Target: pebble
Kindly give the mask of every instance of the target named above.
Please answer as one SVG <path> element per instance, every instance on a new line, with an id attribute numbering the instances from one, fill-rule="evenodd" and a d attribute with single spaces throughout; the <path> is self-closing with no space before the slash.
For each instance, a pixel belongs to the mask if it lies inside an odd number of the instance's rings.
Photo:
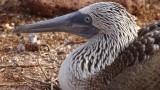
<path id="1" fill-rule="evenodd" d="M 17 18 L 21 18 L 21 16 L 19 15 L 17 15 Z"/>
<path id="2" fill-rule="evenodd" d="M 31 34 L 28 34 L 28 39 L 31 44 L 40 44 L 40 40 L 37 39 L 37 35 L 33 33 L 29 33 Z"/>
<path id="3" fill-rule="evenodd" d="M 11 23 L 11 26 L 15 26 L 15 23 Z"/>
<path id="4" fill-rule="evenodd" d="M 7 23 L 4 25 L 6 29 L 14 29 L 14 27 L 12 25 L 11 27 L 9 23 Z"/>
<path id="5" fill-rule="evenodd" d="M 6 35 L 2 34 L 1 36 L 0 34 L 0 39 L 5 39 Z"/>
<path id="6" fill-rule="evenodd" d="M 69 45 L 65 46 L 69 49 L 73 48 Z"/>
<path id="7" fill-rule="evenodd" d="M 17 47 L 17 50 L 18 52 L 26 50 L 25 49 L 25 48 L 24 44 L 20 43 Z"/>

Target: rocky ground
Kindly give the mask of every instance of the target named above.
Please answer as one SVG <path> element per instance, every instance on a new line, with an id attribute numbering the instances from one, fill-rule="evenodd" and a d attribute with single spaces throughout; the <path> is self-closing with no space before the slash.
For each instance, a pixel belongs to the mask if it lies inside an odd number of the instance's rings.
<path id="1" fill-rule="evenodd" d="M 71 3 L 62 2 L 65 4 L 61 5 L 55 0 L 49 0 L 49 2 L 42 0 L 28 0 L 28 2 L 24 0 L 2 0 L 0 3 L 0 60 L 0 90 L 8 90 L 12 89 L 21 90 L 42 90 L 59 89 L 57 78 L 59 68 L 62 62 L 65 58 L 73 49 L 82 44 L 86 41 L 85 39 L 74 35 L 63 33 L 47 33 L 31 34 L 27 34 L 13 33 L 14 29 L 25 24 L 32 23 L 44 20 L 60 15 L 77 10 L 79 8 L 89 4 L 90 3 L 96 2 L 96 0 L 93 0 L 93 2 L 81 3 L 75 8 L 73 4 L 72 7 L 69 7 Z M 160 20 L 160 1 L 156 0 L 153 2 L 147 2 L 140 5 L 136 7 L 133 1 L 131 5 L 135 7 L 128 7 L 129 5 L 121 0 L 116 0 L 123 3 L 122 4 L 126 6 L 128 10 L 138 18 L 137 22 L 141 27 L 156 21 Z M 37 37 L 37 44 L 31 44 L 29 37 L 32 35 Z M 33 7 L 36 6 L 44 9 L 44 10 Z M 29 3 L 30 7 L 26 7 Z M 81 0 L 77 1 L 82 2 Z"/>

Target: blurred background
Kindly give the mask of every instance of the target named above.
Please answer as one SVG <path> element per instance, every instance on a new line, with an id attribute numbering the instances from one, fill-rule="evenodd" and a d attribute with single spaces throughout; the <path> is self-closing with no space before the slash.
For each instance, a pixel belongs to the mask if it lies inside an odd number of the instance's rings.
<path id="1" fill-rule="evenodd" d="M 160 20 L 160 0 L 0 0 L 0 90 L 8 90 L 12 89 L 21 90 L 42 90 L 59 89 L 59 85 L 57 80 L 57 76 L 59 68 L 62 62 L 65 58 L 73 49 L 87 41 L 86 39 L 73 35 L 65 33 L 47 33 L 31 34 L 27 34 L 13 33 L 14 29 L 18 27 L 26 24 L 33 23 L 51 18 L 75 11 L 92 3 L 103 1 L 112 1 L 120 3 L 125 7 L 126 7 L 129 12 L 137 17 L 137 24 L 141 27 L 152 23 L 156 21 Z M 29 38 L 35 39 L 37 43 L 33 43 Z"/>

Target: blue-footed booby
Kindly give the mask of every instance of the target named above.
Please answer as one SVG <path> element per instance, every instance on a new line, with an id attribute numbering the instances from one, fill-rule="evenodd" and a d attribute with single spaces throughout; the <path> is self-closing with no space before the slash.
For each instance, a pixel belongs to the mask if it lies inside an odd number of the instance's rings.
<path id="1" fill-rule="evenodd" d="M 58 75 L 60 86 L 63 90 L 106 90 L 107 86 L 118 74 L 126 68 L 135 64 L 143 61 L 148 59 L 150 55 L 157 51 L 159 49 L 160 41 L 160 32 L 159 28 L 160 26 L 160 22 L 157 22 L 150 26 L 148 26 L 144 29 L 141 29 L 138 33 L 137 25 L 135 21 L 136 19 L 134 16 L 127 12 L 127 10 L 121 5 L 117 3 L 113 2 L 98 2 L 100 3 L 95 3 L 85 7 L 75 12 L 51 19 L 33 24 L 26 25 L 16 29 L 15 32 L 31 33 L 46 32 L 65 32 L 75 34 L 88 39 L 88 41 L 74 50 L 69 56 L 65 59 L 60 68 L 59 75 Z"/>

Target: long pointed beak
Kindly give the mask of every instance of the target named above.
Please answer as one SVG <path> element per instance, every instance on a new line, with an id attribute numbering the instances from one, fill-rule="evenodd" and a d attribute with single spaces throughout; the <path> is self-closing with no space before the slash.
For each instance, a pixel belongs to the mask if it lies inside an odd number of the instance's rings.
<path id="1" fill-rule="evenodd" d="M 84 20 L 85 15 L 80 13 L 81 12 L 77 12 L 79 11 L 71 13 L 58 17 L 48 20 L 40 22 L 34 24 L 30 24 L 17 28 L 14 32 L 32 33 L 45 32 L 65 32 L 75 34 L 86 38 L 90 38 L 97 34 L 99 31 L 99 30 L 95 28 L 95 27 L 90 24 L 85 23 Z"/>

